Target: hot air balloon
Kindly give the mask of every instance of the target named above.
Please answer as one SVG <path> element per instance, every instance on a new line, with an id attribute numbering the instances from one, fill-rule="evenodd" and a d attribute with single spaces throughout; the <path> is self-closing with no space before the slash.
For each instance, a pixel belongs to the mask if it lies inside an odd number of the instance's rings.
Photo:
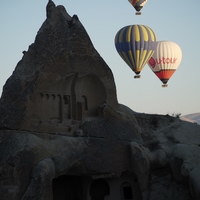
<path id="1" fill-rule="evenodd" d="M 142 25 L 131 25 L 123 28 L 118 31 L 115 37 L 115 46 L 117 51 L 122 58 L 135 73 L 137 75 L 133 78 L 140 78 L 140 72 L 151 57 L 153 55 L 156 43 L 156 38 L 155 34 L 152 29 L 146 26 Z"/>
<path id="2" fill-rule="evenodd" d="M 155 47 L 155 51 L 153 55 L 148 62 L 148 64 L 149 66 L 156 75 L 163 83 L 162 87 L 167 87 L 167 83 L 176 70 L 179 66 L 181 62 L 182 56 L 182 52 L 180 48 L 176 43 L 169 41 L 158 41 Z"/>
<path id="3" fill-rule="evenodd" d="M 141 15 L 141 12 L 139 12 L 147 2 L 149 0 L 127 0 L 130 2 L 137 12 L 136 11 L 136 15 Z"/>

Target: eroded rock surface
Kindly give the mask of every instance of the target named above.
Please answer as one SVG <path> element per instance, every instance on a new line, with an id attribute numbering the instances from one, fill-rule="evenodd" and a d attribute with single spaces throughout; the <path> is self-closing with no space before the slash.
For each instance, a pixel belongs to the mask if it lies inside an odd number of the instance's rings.
<path id="1" fill-rule="evenodd" d="M 72 200 L 95 199 L 102 195 L 102 199 L 117 200 L 121 198 L 139 200 L 166 200 L 171 199 L 196 200 L 200 199 L 200 125 L 181 121 L 180 119 L 169 116 L 136 113 L 126 106 L 118 103 L 115 84 L 112 72 L 93 46 L 87 33 L 76 14 L 72 17 L 68 14 L 63 6 L 57 6 L 50 0 L 47 6 L 47 17 L 36 35 L 35 41 L 29 48 L 17 65 L 13 73 L 4 86 L 0 104 L 0 200 L 61 200 L 68 199 Z"/>
<path id="2" fill-rule="evenodd" d="M 53 132 L 59 132 L 73 129 L 74 126 L 85 117 L 90 116 L 96 116 L 98 111 L 98 107 L 105 103 L 115 108 L 117 106 L 116 91 L 113 75 L 110 69 L 92 45 L 90 38 L 76 15 L 70 17 L 63 6 L 55 6 L 53 2 L 49 1 L 47 8 L 47 18 L 39 30 L 34 43 L 30 45 L 28 50 L 24 55 L 17 65 L 12 75 L 7 81 L 3 89 L 0 110 L 1 114 L 0 119 L 0 123 L 1 127 L 13 129 Z"/>

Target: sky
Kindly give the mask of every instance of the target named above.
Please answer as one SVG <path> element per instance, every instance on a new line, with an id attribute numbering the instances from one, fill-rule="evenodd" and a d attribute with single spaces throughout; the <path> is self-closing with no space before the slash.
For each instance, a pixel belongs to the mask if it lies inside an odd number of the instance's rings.
<path id="1" fill-rule="evenodd" d="M 91 0 L 78 1 L 72 0 L 54 0 L 55 5 L 63 5 L 71 16 L 77 14 L 81 22 L 85 28 L 95 48 L 108 65 L 112 71 L 114 76 L 116 86 L 118 102 L 127 106 L 136 112 L 154 114 L 174 114 L 179 113 L 183 115 L 200 112 L 200 48 L 200 42 L 199 38 L 200 28 L 200 1 L 196 0 L 192 1 L 192 5 L 189 1 L 178 0 L 174 1 L 158 0 L 149 0 L 143 8 L 140 16 L 135 15 L 135 11 L 131 4 L 126 0 L 105 0 L 101 1 Z M 179 45 L 182 50 L 183 55 L 181 64 L 169 81 L 167 88 L 162 88 L 162 83 L 146 64 L 142 71 L 140 79 L 134 79 L 134 73 L 121 58 L 115 49 L 114 40 L 116 34 L 123 26 L 138 24 L 149 26 L 155 33 L 158 41 L 165 40 L 173 41 Z M 49 0 L 1 0 L 0 13 L 0 25 L 1 23 L 0 36 L 0 95 L 6 80 L 10 77 L 16 66 L 23 56 L 22 51 L 27 50 L 30 44 L 34 43 L 37 32 L 46 18 L 46 5 Z"/>

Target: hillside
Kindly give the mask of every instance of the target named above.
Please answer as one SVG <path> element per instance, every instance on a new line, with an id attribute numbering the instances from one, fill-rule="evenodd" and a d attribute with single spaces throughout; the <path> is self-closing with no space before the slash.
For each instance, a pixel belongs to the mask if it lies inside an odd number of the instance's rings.
<path id="1" fill-rule="evenodd" d="M 186 115 L 180 117 L 182 120 L 190 122 L 199 124 L 200 126 L 200 112 L 198 113 L 194 113 Z"/>

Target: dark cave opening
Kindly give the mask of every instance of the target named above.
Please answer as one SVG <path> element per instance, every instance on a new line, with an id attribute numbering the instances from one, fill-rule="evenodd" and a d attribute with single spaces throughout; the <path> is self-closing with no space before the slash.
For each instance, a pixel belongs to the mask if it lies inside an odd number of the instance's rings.
<path id="1" fill-rule="evenodd" d="M 76 176 L 62 175 L 57 178 L 53 179 L 52 185 L 53 189 L 53 200 L 83 200 L 83 195 L 82 180 L 80 176 Z"/>
<path id="2" fill-rule="evenodd" d="M 110 189 L 109 185 L 105 180 L 97 179 L 98 180 L 94 180 L 91 185 L 90 188 L 90 192 L 91 200 L 104 200 L 104 198 L 106 195 L 110 195 Z"/>

